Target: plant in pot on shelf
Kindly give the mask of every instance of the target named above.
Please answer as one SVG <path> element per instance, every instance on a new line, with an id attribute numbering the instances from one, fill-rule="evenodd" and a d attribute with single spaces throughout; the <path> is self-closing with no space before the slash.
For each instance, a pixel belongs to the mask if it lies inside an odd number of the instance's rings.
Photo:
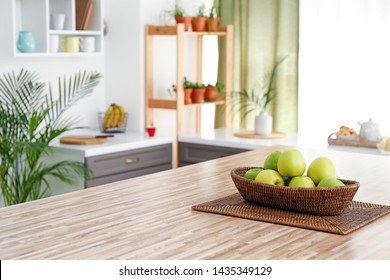
<path id="1" fill-rule="evenodd" d="M 184 79 L 183 87 L 184 97 L 184 103 L 185 105 L 193 103 L 192 102 L 191 98 L 192 94 L 193 88 L 193 83 L 189 81 L 185 76 Z M 178 93 L 177 92 L 177 90 L 176 85 L 172 85 L 170 89 L 168 89 L 168 91 L 172 96 L 172 92 Z"/>
<path id="2" fill-rule="evenodd" d="M 213 101 L 217 99 L 218 93 L 222 92 L 222 90 L 224 87 L 224 85 L 222 81 L 218 80 L 215 85 L 208 84 L 205 91 L 205 98 L 204 96 L 205 101 Z"/>
<path id="3" fill-rule="evenodd" d="M 68 184 L 74 184 L 77 178 L 86 179 L 90 178 L 90 173 L 83 162 L 65 160 L 52 163 L 44 160 L 52 155 L 51 141 L 66 132 L 80 127 L 76 126 L 77 117 L 64 115 L 65 111 L 82 98 L 90 94 L 98 84 L 101 77 L 99 73 L 80 72 L 71 77 L 58 80 L 58 93 L 53 95 L 51 85 L 46 93 L 46 84 L 39 81 L 37 74 L 23 69 L 18 73 L 8 73 L 0 76 L 0 150 L 1 154 L 0 165 L 0 183 L 2 196 L 5 206 L 21 203 L 42 198 L 50 195 L 51 189 L 50 179 L 58 180 Z"/>
<path id="4" fill-rule="evenodd" d="M 277 70 L 280 65 L 288 56 L 282 58 L 277 60 L 272 69 L 271 72 L 264 75 L 262 81 L 253 88 L 250 93 L 245 89 L 241 91 L 237 92 L 233 92 L 233 104 L 238 104 L 239 111 L 244 111 L 243 118 L 253 112 L 257 112 L 259 113 L 255 118 L 255 134 L 272 134 L 272 117 L 265 111 L 270 103 L 276 96 L 276 91 L 274 87 L 274 83 L 276 76 Z M 257 92 L 258 89 L 261 92 Z"/>
<path id="5" fill-rule="evenodd" d="M 186 31 L 188 31 L 192 21 L 192 17 L 188 16 L 185 16 L 185 12 L 184 10 L 178 1 L 175 1 L 174 7 L 170 10 L 167 10 L 163 11 L 163 15 L 165 16 L 172 17 L 174 18 L 177 24 L 182 23 L 184 24 L 185 30 Z"/>
<path id="6" fill-rule="evenodd" d="M 185 76 L 184 78 L 183 88 L 184 94 L 184 103 L 185 105 L 193 103 L 192 102 L 192 97 L 193 87 L 193 83 L 189 81 Z"/>
<path id="7" fill-rule="evenodd" d="M 204 97 L 206 89 L 206 87 L 204 84 L 200 83 L 193 83 L 192 86 L 193 90 L 192 91 L 191 97 L 192 103 L 203 103 L 204 101 Z"/>
<path id="8" fill-rule="evenodd" d="M 205 4 L 203 4 L 198 7 L 198 11 L 196 16 L 192 18 L 192 30 L 196 32 L 203 32 L 207 31 L 207 22 L 206 12 Z"/>
<path id="9" fill-rule="evenodd" d="M 220 18 L 217 14 L 217 11 L 215 5 L 213 5 L 210 10 L 209 16 L 207 19 L 207 27 L 209 32 L 215 32 L 218 30 L 218 26 L 219 24 Z"/>

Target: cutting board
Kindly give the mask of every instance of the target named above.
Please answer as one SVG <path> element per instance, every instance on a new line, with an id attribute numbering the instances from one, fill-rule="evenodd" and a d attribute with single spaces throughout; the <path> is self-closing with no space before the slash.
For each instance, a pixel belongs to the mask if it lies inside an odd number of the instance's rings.
<path id="1" fill-rule="evenodd" d="M 267 139 L 283 138 L 286 134 L 282 132 L 273 132 L 269 134 L 255 134 L 255 132 L 253 131 L 242 131 L 234 133 L 234 136 L 238 137 L 247 138 Z"/>
<path id="2" fill-rule="evenodd" d="M 107 137 L 86 136 L 65 136 L 60 138 L 60 143 L 65 144 L 84 145 L 97 144 L 101 144 L 107 142 Z"/>

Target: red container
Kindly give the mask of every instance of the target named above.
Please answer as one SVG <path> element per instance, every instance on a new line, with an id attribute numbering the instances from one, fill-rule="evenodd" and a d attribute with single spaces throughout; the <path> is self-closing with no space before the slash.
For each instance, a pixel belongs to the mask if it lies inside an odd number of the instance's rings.
<path id="1" fill-rule="evenodd" d="M 156 131 L 156 127 L 150 127 L 146 128 L 147 132 L 150 137 L 153 137 L 154 136 Z"/>

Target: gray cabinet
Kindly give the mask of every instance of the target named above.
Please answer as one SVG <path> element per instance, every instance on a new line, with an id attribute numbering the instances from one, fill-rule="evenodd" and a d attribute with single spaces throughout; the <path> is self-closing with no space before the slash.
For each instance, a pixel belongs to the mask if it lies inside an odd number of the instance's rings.
<path id="1" fill-rule="evenodd" d="M 208 145 L 189 143 L 183 142 L 179 142 L 179 156 L 180 166 L 183 166 L 196 163 L 218 158 L 235 154 L 248 151 L 247 149 L 243 149 Z"/>
<path id="2" fill-rule="evenodd" d="M 93 173 L 93 178 L 85 182 L 85 187 L 91 187 L 99 185 L 127 179 L 138 176 L 154 173 L 172 168 L 172 144 L 164 144 L 145 148 L 141 148 L 132 150 L 85 158 L 85 162 L 88 167 Z"/>

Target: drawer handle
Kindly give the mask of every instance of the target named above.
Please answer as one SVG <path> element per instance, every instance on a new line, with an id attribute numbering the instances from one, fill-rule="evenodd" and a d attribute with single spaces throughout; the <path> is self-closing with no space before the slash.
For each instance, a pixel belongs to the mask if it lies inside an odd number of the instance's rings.
<path id="1" fill-rule="evenodd" d="M 126 165 L 127 164 L 130 164 L 138 162 L 138 158 L 134 158 L 136 159 L 129 159 L 125 160 Z"/>

